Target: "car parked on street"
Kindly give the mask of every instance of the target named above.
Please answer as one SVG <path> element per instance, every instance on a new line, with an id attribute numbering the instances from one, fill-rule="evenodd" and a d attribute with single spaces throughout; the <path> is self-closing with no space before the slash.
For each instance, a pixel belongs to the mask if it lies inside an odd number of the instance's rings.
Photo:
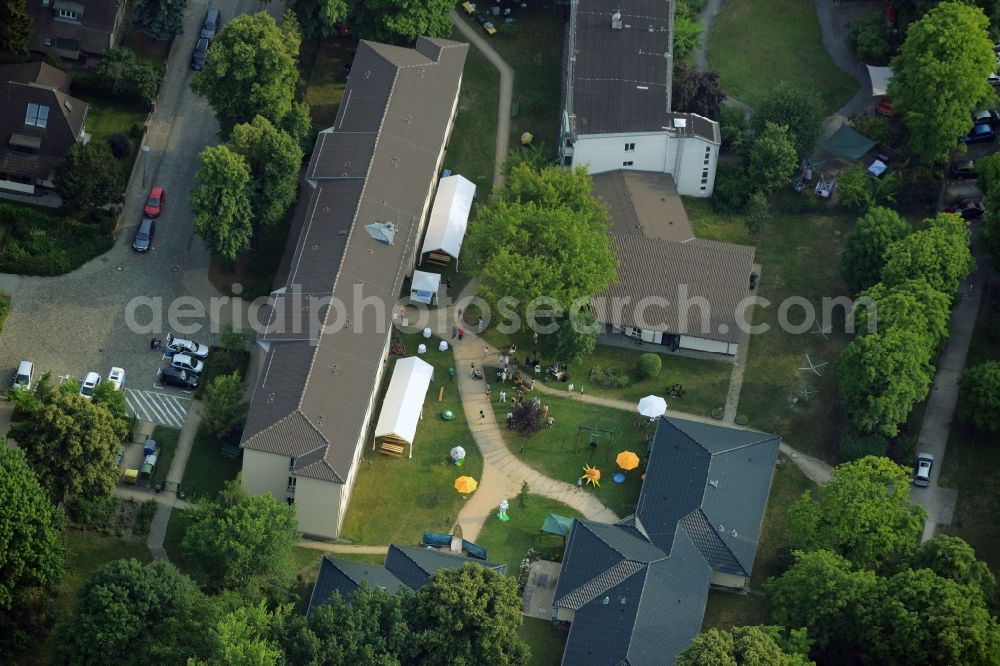
<path id="1" fill-rule="evenodd" d="M 202 37 L 197 40 L 196 45 L 191 57 L 190 66 L 192 70 L 199 71 L 203 69 L 207 59 L 207 54 L 210 44 L 210 39 Z"/>
<path id="2" fill-rule="evenodd" d="M 160 216 L 165 202 L 165 192 L 164 187 L 154 186 L 151 190 L 144 206 L 144 216 L 148 218 L 155 218 Z"/>
<path id="3" fill-rule="evenodd" d="M 125 381 L 125 370 L 119 367 L 112 367 L 108 375 L 107 381 L 113 385 L 116 390 L 123 390 Z"/>
<path id="4" fill-rule="evenodd" d="M 992 125 L 1000 121 L 1000 115 L 996 110 L 986 109 L 979 110 L 972 113 L 972 118 L 975 124 L 988 124 Z"/>
<path id="5" fill-rule="evenodd" d="M 159 381 L 163 384 L 189 390 L 195 389 L 198 385 L 198 376 L 185 370 L 173 367 L 164 367 L 159 372 Z"/>
<path id="6" fill-rule="evenodd" d="M 101 383 L 102 379 L 100 374 L 96 372 L 89 372 L 84 379 L 81 385 L 80 394 L 82 396 L 87 400 L 91 400 L 96 392 L 97 386 Z"/>
<path id="7" fill-rule="evenodd" d="M 170 365 L 175 368 L 199 374 L 204 370 L 204 363 L 201 361 L 186 354 L 175 354 L 171 359 Z"/>
<path id="8" fill-rule="evenodd" d="M 968 200 L 943 208 L 942 212 L 954 213 L 961 215 L 964 220 L 972 220 L 981 218 L 985 211 L 983 203 L 978 200 Z"/>
<path id="9" fill-rule="evenodd" d="M 976 173 L 975 162 L 972 160 L 959 160 L 951 164 L 950 171 L 951 179 L 967 179 L 976 178 Z"/>
<path id="10" fill-rule="evenodd" d="M 136 230 L 132 246 L 136 252 L 144 253 L 150 250 L 152 241 L 155 234 L 155 220 L 152 218 L 143 218 Z"/>
<path id="11" fill-rule="evenodd" d="M 202 359 L 207 358 L 209 351 L 209 347 L 186 339 L 180 339 L 174 338 L 166 348 L 168 354 L 183 354 Z"/>
<path id="12" fill-rule="evenodd" d="M 981 123 L 975 125 L 969 133 L 959 139 L 962 143 L 969 144 L 991 142 L 996 140 L 996 135 L 992 128 L 989 124 Z"/>
<path id="13" fill-rule="evenodd" d="M 914 485 L 920 487 L 926 487 L 930 485 L 930 476 L 935 459 L 933 455 L 929 453 L 922 452 L 917 454 L 917 459 L 913 481 Z"/>
<path id="14" fill-rule="evenodd" d="M 217 35 L 221 27 L 222 20 L 220 10 L 216 8 L 209 8 L 203 21 L 200 34 L 201 38 L 211 39 Z"/>

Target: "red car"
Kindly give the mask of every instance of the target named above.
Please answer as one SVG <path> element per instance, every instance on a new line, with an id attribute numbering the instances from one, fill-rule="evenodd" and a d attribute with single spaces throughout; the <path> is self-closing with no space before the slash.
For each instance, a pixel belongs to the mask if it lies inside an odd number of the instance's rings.
<path id="1" fill-rule="evenodd" d="M 161 214 L 165 201 L 165 191 L 163 187 L 152 187 L 144 207 L 144 216 L 150 218 L 156 218 Z"/>

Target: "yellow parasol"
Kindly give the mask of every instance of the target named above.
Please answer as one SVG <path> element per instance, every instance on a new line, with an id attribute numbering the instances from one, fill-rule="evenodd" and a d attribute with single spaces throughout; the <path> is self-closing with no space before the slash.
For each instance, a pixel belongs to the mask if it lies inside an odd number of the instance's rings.
<path id="1" fill-rule="evenodd" d="M 469 494 L 475 491 L 479 483 L 474 478 L 467 476 L 463 476 L 456 479 L 454 486 L 457 491 L 463 494 Z"/>
<path id="2" fill-rule="evenodd" d="M 626 470 L 632 470 L 638 467 L 640 463 L 638 455 L 633 452 L 627 450 L 618 454 L 616 458 L 616 462 L 621 469 Z"/>

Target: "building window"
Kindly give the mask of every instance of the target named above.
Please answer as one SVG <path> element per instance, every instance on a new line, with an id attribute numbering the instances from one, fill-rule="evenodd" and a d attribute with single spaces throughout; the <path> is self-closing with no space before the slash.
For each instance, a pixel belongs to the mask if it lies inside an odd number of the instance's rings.
<path id="1" fill-rule="evenodd" d="M 49 111 L 49 107 L 44 105 L 40 105 L 33 103 L 28 103 L 25 119 L 25 124 L 31 126 L 39 128 L 46 128 Z"/>
<path id="2" fill-rule="evenodd" d="M 289 505 L 294 505 L 295 499 L 294 497 L 287 497 L 286 499 L 286 503 Z"/>
<path id="3" fill-rule="evenodd" d="M 295 493 L 297 477 L 292 476 L 288 478 L 287 491 L 290 493 Z"/>
<path id="4" fill-rule="evenodd" d="M 54 43 L 52 38 L 44 38 L 43 41 L 44 46 L 49 47 L 53 46 Z"/>
<path id="5" fill-rule="evenodd" d="M 702 185 L 700 188 L 700 191 L 704 191 L 703 192 L 707 190 L 707 186 L 706 185 Z"/>
<path id="6" fill-rule="evenodd" d="M 705 152 L 706 157 L 711 155 L 711 149 L 710 147 L 706 147 Z"/>
<path id="7" fill-rule="evenodd" d="M 289 471 L 290 471 L 294 470 L 296 458 L 294 457 L 290 457 L 289 462 Z"/>
<path id="8" fill-rule="evenodd" d="M 58 14 L 59 18 L 71 20 L 78 20 L 78 13 L 75 11 L 63 9 L 59 9 Z"/>
<path id="9" fill-rule="evenodd" d="M 55 43 L 56 48 L 73 51 L 79 50 L 78 49 L 79 44 L 77 40 L 64 38 L 56 38 Z"/>
<path id="10" fill-rule="evenodd" d="M 706 158 L 703 163 L 706 167 L 707 166 L 710 164 L 710 160 L 707 158 Z"/>
<path id="11" fill-rule="evenodd" d="M 625 146 L 625 152 L 634 152 L 635 150 L 635 145 L 637 145 L 634 142 L 630 143 L 626 143 Z"/>
<path id="12" fill-rule="evenodd" d="M 708 178 L 702 178 L 701 180 L 701 184 L 703 185 L 707 185 Z"/>
<path id="13" fill-rule="evenodd" d="M 632 161 L 624 161 L 622 164 L 623 167 L 628 167 L 633 166 L 634 162 Z"/>

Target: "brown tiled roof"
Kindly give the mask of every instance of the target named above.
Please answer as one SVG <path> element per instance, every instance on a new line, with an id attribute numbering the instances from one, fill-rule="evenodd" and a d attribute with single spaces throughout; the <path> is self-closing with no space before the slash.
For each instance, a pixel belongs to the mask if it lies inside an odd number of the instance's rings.
<path id="1" fill-rule="evenodd" d="M 33 30 L 30 48 L 37 51 L 45 50 L 44 39 L 57 37 L 78 40 L 81 50 L 89 53 L 100 54 L 110 46 L 112 36 L 118 26 L 118 17 L 124 6 L 126 0 L 85 0 L 65 4 L 82 6 L 83 10 L 79 22 L 60 19 L 57 15 L 57 6 L 64 0 L 52 0 L 49 6 L 43 5 L 41 0 L 30 0 L 27 4 L 27 12 L 33 23 Z"/>
<path id="2" fill-rule="evenodd" d="M 686 241 L 695 238 L 682 200 L 678 194 L 672 175 L 663 173 L 625 170 L 618 170 L 592 175 L 593 192 L 601 197 L 609 208 L 609 214 L 612 225 L 612 233 L 638 234 L 653 238 L 675 241 Z"/>
<path id="3" fill-rule="evenodd" d="M 306 219 L 291 262 L 288 289 L 342 303 L 346 309 L 309 307 L 302 312 L 323 312 L 328 331 L 319 336 L 286 331 L 265 333 L 259 340 L 271 346 L 243 433 L 243 447 L 296 457 L 296 474 L 341 483 L 355 463 L 353 456 L 376 391 L 375 381 L 387 347 L 393 307 L 408 268 L 412 264 L 419 226 L 434 183 L 458 90 L 468 45 L 420 37 L 414 50 L 361 41 L 335 124 L 319 135 L 307 172 L 307 180 L 313 187 Z M 397 226 L 393 246 L 373 240 L 363 227 L 376 222 L 390 222 Z M 383 311 L 355 306 L 363 300 L 385 303 Z M 277 298 L 275 305 L 291 303 L 288 293 Z M 281 322 L 289 319 L 286 307 Z M 314 427 L 313 434 L 303 424 Z"/>
<path id="4" fill-rule="evenodd" d="M 18 83 L 34 83 L 45 87 L 49 87 L 68 94 L 72 80 L 71 76 L 67 73 L 42 61 L 4 65 L 0 66 L 0 81 L 6 82 L 10 81 Z"/>
<path id="5" fill-rule="evenodd" d="M 0 173 L 29 178 L 47 178 L 66 152 L 78 139 L 83 129 L 89 105 L 54 88 L 30 82 L 23 83 L 7 80 L 0 82 Z M 28 105 L 32 103 L 48 107 L 49 113 L 45 129 L 24 124 Z M 13 150 L 8 145 L 13 134 L 38 140 L 40 145 L 37 153 L 31 154 Z M 46 79 L 57 78 L 42 67 L 38 74 Z M 12 73 L 23 75 L 30 72 L 23 70 Z"/>

